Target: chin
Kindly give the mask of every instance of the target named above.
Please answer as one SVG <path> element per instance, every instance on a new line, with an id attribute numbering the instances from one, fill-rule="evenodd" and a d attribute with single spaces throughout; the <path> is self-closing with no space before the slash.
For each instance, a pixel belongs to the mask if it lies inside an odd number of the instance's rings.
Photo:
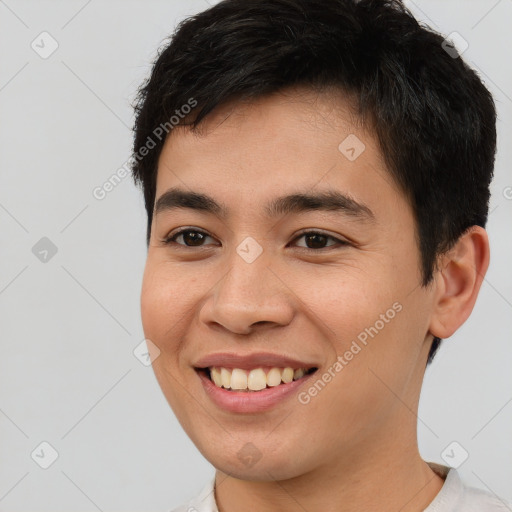
<path id="1" fill-rule="evenodd" d="M 304 473 L 305 462 L 297 458 L 297 449 L 286 449 L 281 444 L 281 450 L 277 450 L 273 447 L 262 446 L 263 442 L 258 443 L 259 448 L 253 443 L 249 441 L 242 443 L 241 449 L 235 449 L 233 441 L 227 441 L 228 447 L 223 447 L 219 444 L 213 444 L 210 437 L 208 448 L 200 449 L 203 456 L 217 469 L 231 477 L 243 480 L 256 481 L 278 481 L 290 479 L 300 476 Z"/>

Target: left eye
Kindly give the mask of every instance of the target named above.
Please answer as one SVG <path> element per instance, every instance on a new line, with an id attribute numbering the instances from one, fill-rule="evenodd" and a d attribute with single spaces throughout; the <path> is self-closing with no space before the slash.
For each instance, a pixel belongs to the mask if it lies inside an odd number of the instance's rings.
<path id="1" fill-rule="evenodd" d="M 304 238 L 306 243 L 306 246 L 298 246 L 300 247 L 304 247 L 308 249 L 315 250 L 326 248 L 325 244 L 329 239 L 334 241 L 335 243 L 326 247 L 331 247 L 337 243 L 339 245 L 348 245 L 348 242 L 341 240 L 329 235 L 319 232 L 313 231 L 303 233 L 297 237 L 296 237 L 294 241 Z M 311 247 L 307 244 L 314 245 Z"/>
<path id="2" fill-rule="evenodd" d="M 348 242 L 320 232 L 314 231 L 310 231 L 301 234 L 294 239 L 294 242 L 302 238 L 305 238 L 305 245 L 299 246 L 307 249 L 318 250 L 335 245 L 348 245 Z M 205 232 L 199 230 L 185 229 L 177 232 L 164 240 L 165 244 L 177 243 L 179 245 L 183 245 L 186 247 L 201 247 L 206 238 L 213 238 Z M 329 245 L 325 245 L 329 239 L 336 243 Z M 178 242 L 176 241 L 182 236 L 183 243 Z"/>

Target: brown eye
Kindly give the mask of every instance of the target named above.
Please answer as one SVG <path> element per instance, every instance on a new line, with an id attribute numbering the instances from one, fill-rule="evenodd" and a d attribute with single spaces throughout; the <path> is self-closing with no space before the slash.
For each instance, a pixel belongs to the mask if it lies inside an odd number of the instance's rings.
<path id="1" fill-rule="evenodd" d="M 325 236 L 326 235 L 314 234 L 307 234 L 306 236 L 305 234 L 305 239 L 307 247 L 313 249 L 317 249 L 324 248 L 327 241 L 329 237 Z"/>
<path id="2" fill-rule="evenodd" d="M 199 247 L 203 246 L 203 241 L 207 238 L 212 238 L 206 233 L 198 230 L 186 229 L 178 232 L 173 235 L 165 240 L 166 244 L 176 243 L 179 245 L 183 245 L 187 247 Z M 180 237 L 183 239 L 183 243 L 177 242 Z"/>
<path id="3" fill-rule="evenodd" d="M 326 249 L 335 245 L 349 245 L 349 243 L 345 241 L 338 239 L 334 237 L 320 232 L 311 231 L 303 233 L 295 239 L 295 241 L 304 238 L 305 242 L 305 246 L 300 244 L 299 246 L 307 249 L 316 250 Z M 332 240 L 336 243 L 330 245 L 326 245 L 328 240 Z"/>

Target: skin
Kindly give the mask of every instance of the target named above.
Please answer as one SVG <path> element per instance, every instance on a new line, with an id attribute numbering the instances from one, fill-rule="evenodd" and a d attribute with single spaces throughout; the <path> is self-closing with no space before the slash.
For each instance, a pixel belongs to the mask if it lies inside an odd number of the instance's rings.
<path id="1" fill-rule="evenodd" d="M 191 133 L 187 127 L 175 128 L 166 141 L 158 165 L 156 200 L 172 186 L 209 194 L 232 211 L 226 220 L 188 208 L 162 212 L 154 217 L 141 294 L 143 333 L 161 350 L 152 367 L 165 396 L 185 431 L 208 461 L 216 467 L 216 499 L 221 512 L 243 510 L 248 502 L 253 510 L 290 511 L 300 507 L 308 512 L 344 510 L 423 511 L 441 489 L 443 482 L 419 456 L 416 436 L 418 403 L 428 352 L 434 335 L 447 339 L 468 318 L 489 263 L 489 246 L 485 230 L 475 226 L 447 253 L 442 255 L 431 286 L 421 287 L 420 257 L 412 208 L 386 169 L 375 137 L 357 124 L 345 96 L 329 92 L 319 94 L 303 89 L 291 89 L 247 103 L 230 102 L 216 109 L 205 121 L 200 135 Z M 218 351 L 252 352 L 271 351 L 318 363 L 320 376 L 346 351 L 361 332 L 371 326 L 397 302 L 403 307 L 331 381 L 304 406 L 294 396 L 269 411 L 246 415 L 221 411 L 207 396 L 192 365 L 199 357 Z M 365 222 L 335 212 L 315 211 L 267 219 L 262 205 L 280 194 L 338 189 L 372 209 L 375 221 Z M 208 233 L 201 246 L 187 246 L 183 236 L 168 246 L 162 240 L 183 226 Z M 296 238 L 304 228 L 319 230 L 350 245 L 339 245 L 332 239 L 324 240 L 325 249 L 306 249 L 306 237 Z M 352 163 L 337 148 L 350 133 L 365 143 L 365 151 Z M 249 235 L 264 249 L 261 255 L 250 264 L 240 257 L 235 248 Z M 260 457 L 254 465 L 242 462 L 236 454 L 248 443 L 253 444 Z"/>

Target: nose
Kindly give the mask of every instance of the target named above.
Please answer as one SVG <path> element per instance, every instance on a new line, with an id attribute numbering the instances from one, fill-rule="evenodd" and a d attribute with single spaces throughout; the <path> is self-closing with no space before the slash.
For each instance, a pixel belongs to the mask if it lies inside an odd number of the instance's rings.
<path id="1" fill-rule="evenodd" d="M 262 255 L 251 263 L 247 262 L 235 252 L 231 259 L 229 269 L 210 291 L 210 294 L 204 302 L 200 314 L 200 321 L 210 327 L 214 324 L 220 325 L 230 332 L 238 334 L 249 334 L 263 327 L 268 328 L 288 325 L 292 320 L 294 314 L 293 299 L 293 294 L 280 277 L 274 266 L 269 266 L 269 260 Z"/>

